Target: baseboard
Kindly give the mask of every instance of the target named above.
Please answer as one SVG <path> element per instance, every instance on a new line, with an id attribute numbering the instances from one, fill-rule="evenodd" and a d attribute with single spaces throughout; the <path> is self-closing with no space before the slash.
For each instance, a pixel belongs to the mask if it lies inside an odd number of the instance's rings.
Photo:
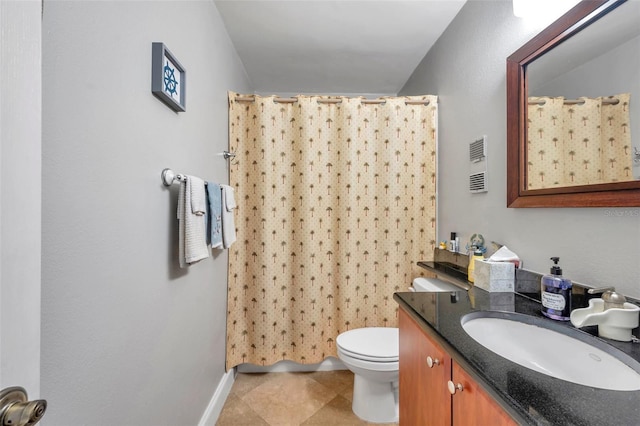
<path id="1" fill-rule="evenodd" d="M 238 373 L 259 373 L 282 372 L 299 372 L 320 371 L 347 370 L 346 366 L 338 358 L 332 357 L 327 357 L 322 362 L 315 364 L 302 364 L 291 361 L 281 361 L 275 364 L 268 366 L 263 366 L 252 364 L 241 364 L 236 367 Z"/>
<path id="2" fill-rule="evenodd" d="M 198 424 L 198 426 L 215 426 L 224 406 L 226 400 L 234 383 L 236 374 L 236 370 L 234 367 L 224 374 L 217 387 L 207 407 Z"/>

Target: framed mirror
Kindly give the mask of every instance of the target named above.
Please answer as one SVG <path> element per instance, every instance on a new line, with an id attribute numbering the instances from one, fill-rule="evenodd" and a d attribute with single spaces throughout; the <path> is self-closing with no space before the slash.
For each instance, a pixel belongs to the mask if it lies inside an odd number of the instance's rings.
<path id="1" fill-rule="evenodd" d="M 621 0 L 584 0 L 507 58 L 507 207 L 640 207 L 640 82 L 640 2 Z"/>

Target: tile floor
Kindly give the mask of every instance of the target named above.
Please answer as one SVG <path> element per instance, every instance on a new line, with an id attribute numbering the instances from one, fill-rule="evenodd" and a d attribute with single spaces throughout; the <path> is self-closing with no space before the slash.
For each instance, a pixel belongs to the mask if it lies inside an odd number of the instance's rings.
<path id="1" fill-rule="evenodd" d="M 239 373 L 236 379 L 218 420 L 215 426 L 326 426 L 371 425 L 354 415 L 351 408 L 353 385 L 353 374 L 347 370 L 289 373 Z"/>

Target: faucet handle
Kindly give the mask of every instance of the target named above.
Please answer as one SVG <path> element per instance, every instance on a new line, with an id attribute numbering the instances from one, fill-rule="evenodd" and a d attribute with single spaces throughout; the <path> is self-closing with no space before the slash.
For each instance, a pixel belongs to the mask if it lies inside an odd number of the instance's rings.
<path id="1" fill-rule="evenodd" d="M 591 288 L 586 291 L 590 294 L 593 294 L 609 292 L 613 292 L 615 291 L 615 287 L 611 286 L 607 287 L 593 288 Z"/>
<path id="2" fill-rule="evenodd" d="M 623 295 L 616 292 L 614 287 L 604 287 L 600 288 L 593 288 L 586 290 L 590 294 L 602 293 L 602 298 L 604 302 L 604 309 L 606 310 L 612 308 L 624 308 L 624 304 L 626 301 L 626 297 Z"/>

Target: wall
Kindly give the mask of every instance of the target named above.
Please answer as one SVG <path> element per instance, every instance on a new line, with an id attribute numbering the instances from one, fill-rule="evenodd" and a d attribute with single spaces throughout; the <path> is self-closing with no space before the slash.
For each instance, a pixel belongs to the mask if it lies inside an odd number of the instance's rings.
<path id="1" fill-rule="evenodd" d="M 41 244 L 41 161 L 41 33 L 39 1 L 4 1 L 0 2 L 0 243 L 0 389 L 11 386 L 23 386 L 31 398 L 38 398 L 40 389 L 40 282 L 41 260 L 39 255 Z"/>
<path id="2" fill-rule="evenodd" d="M 544 273 L 549 270 L 551 256 L 560 256 L 565 276 L 578 282 L 595 286 L 613 285 L 626 295 L 640 297 L 640 271 L 637 267 L 637 260 L 640 256 L 640 208 L 506 209 L 506 58 L 541 30 L 513 16 L 510 1 L 483 1 L 469 0 L 418 67 L 400 94 L 434 93 L 440 96 L 439 173 L 439 214 L 438 225 L 440 240 L 448 237 L 450 231 L 457 231 L 465 242 L 472 233 L 482 233 L 488 241 L 496 241 L 506 245 L 521 256 L 527 269 Z M 484 133 L 488 136 L 488 193 L 472 194 L 468 192 L 468 144 Z"/>
<path id="3" fill-rule="evenodd" d="M 220 182 L 228 182 L 228 163 L 217 154 L 228 148 L 227 91 L 252 92 L 251 88 L 214 5 L 211 1 L 129 2 L 52 1 L 44 4 L 43 41 L 43 112 L 42 394 L 50 402 L 45 425 L 196 425 L 200 419 L 224 374 L 227 252 L 216 251 L 216 255 L 184 270 L 178 268 L 176 205 L 178 186 L 164 187 L 159 176 L 164 167 Z M 187 111 L 176 114 L 150 93 L 151 42 L 163 41 L 187 70 Z"/>

